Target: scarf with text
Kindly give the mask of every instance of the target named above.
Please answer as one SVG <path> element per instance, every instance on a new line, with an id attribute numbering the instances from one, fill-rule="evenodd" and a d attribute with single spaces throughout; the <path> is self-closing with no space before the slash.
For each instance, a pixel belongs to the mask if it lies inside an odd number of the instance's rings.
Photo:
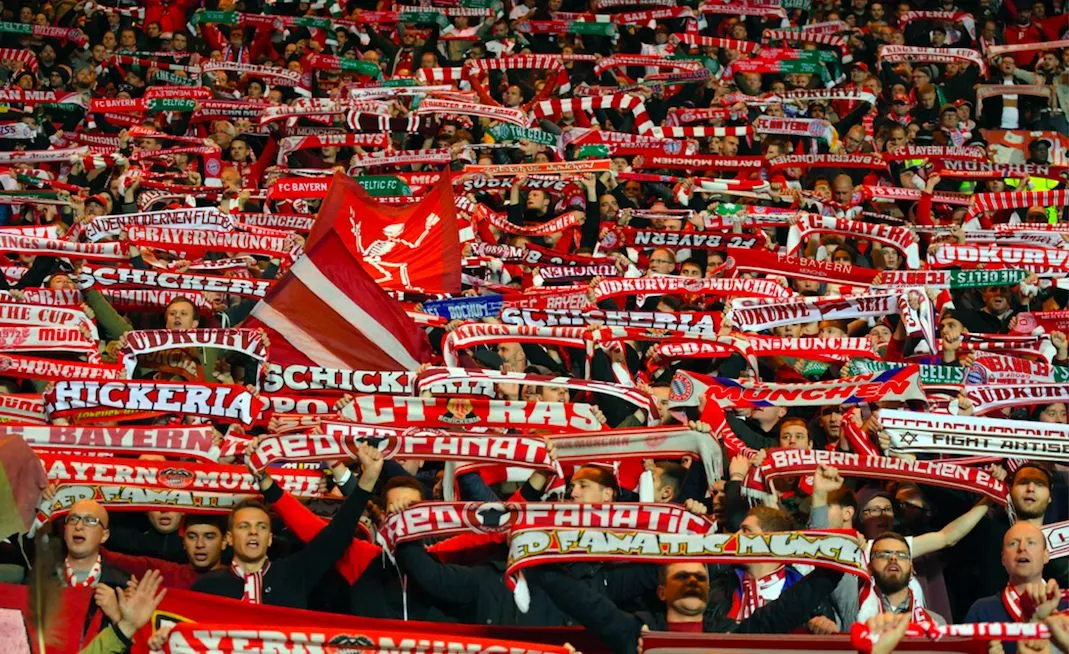
<path id="1" fill-rule="evenodd" d="M 609 250 L 623 246 L 644 248 L 667 247 L 710 249 L 721 249 L 726 247 L 753 248 L 762 240 L 752 234 L 726 234 L 695 232 L 669 232 L 651 229 L 638 229 L 627 227 L 614 227 L 602 237 L 601 245 Z"/>
<path id="2" fill-rule="evenodd" d="M 706 384 L 704 394 L 708 401 L 721 407 L 744 408 L 754 408 L 770 406 L 818 406 L 830 404 L 846 405 L 864 402 L 924 400 L 925 396 L 919 386 L 919 370 L 915 365 L 899 369 L 867 374 L 836 380 L 786 384 L 743 381 L 725 378 L 707 377 L 701 380 Z"/>
<path id="3" fill-rule="evenodd" d="M 906 636 L 917 637 L 927 637 L 933 640 L 938 640 L 944 637 L 986 641 L 999 641 L 1046 640 L 1050 638 L 1050 631 L 1046 624 L 1013 622 L 1001 623 L 978 623 L 946 625 L 942 626 L 931 623 L 913 623 L 907 629 Z M 850 637 L 851 644 L 862 654 L 869 654 L 881 636 L 872 633 L 864 622 L 856 622 L 851 626 Z"/>
<path id="4" fill-rule="evenodd" d="M 357 397 L 339 413 L 342 417 L 357 423 L 370 424 L 399 424 L 407 426 L 440 427 L 503 427 L 562 430 L 600 430 L 604 427 L 594 411 L 595 407 L 589 404 L 553 402 L 500 400 L 472 397 L 450 398 L 427 398 L 369 395 Z"/>
<path id="5" fill-rule="evenodd" d="M 74 504 L 82 500 L 93 500 L 109 511 L 132 511 L 161 510 L 224 515 L 229 514 L 234 507 L 253 496 L 227 492 L 214 492 L 183 489 L 142 487 L 125 484 L 64 484 L 56 487 L 54 497 L 44 500 L 38 509 L 30 535 L 50 521 L 68 513 Z"/>
<path id="6" fill-rule="evenodd" d="M 0 374 L 21 379 L 39 379 L 53 381 L 68 379 L 79 379 L 103 381 L 121 379 L 125 373 L 124 368 L 120 365 L 88 362 L 66 361 L 4 353 L 0 355 Z M 65 352 L 69 348 L 60 348 Z"/>
<path id="7" fill-rule="evenodd" d="M 1063 461 L 1069 453 L 1069 427 L 1062 425 L 967 416 L 949 416 L 885 410 L 880 412 L 880 420 L 890 439 L 892 450 L 907 453 L 974 455 L 990 455 L 1056 461 Z"/>
<path id="8" fill-rule="evenodd" d="M 1016 407 L 1069 401 L 1069 389 L 1063 384 L 1051 383 L 1047 384 L 1021 385 L 1015 384 L 968 386 L 964 389 L 965 394 L 972 403 L 975 415 L 983 415 L 993 411 Z M 956 399 L 948 407 L 952 413 L 959 411 Z"/>
<path id="9" fill-rule="evenodd" d="M 244 386 L 220 384 L 196 384 L 138 381 L 58 381 L 45 396 L 45 412 L 50 418 L 67 417 L 81 409 L 103 407 L 203 416 L 226 422 L 239 422 L 250 426 L 259 416 L 262 407 Z"/>
<path id="10" fill-rule="evenodd" d="M 133 226 L 148 226 L 185 227 L 201 229 L 216 229 L 225 230 L 231 228 L 233 221 L 231 217 L 215 208 L 198 207 L 142 213 L 98 216 L 86 225 L 84 233 L 89 240 L 95 242 L 107 237 L 118 237 L 121 232 Z"/>
<path id="11" fill-rule="evenodd" d="M 217 459 L 217 449 L 213 450 L 213 430 L 210 424 L 188 427 L 77 427 L 52 425 L 42 426 L 20 426 L 6 425 L 0 427 L 0 434 L 22 437 L 34 450 L 57 450 L 91 454 L 103 453 L 150 454 L 190 458 L 211 462 Z"/>
<path id="12" fill-rule="evenodd" d="M 788 254 L 793 254 L 801 248 L 809 235 L 831 233 L 850 238 L 873 240 L 898 250 L 905 258 L 908 266 L 913 269 L 920 268 L 919 246 L 909 228 L 862 222 L 840 218 L 810 214 L 798 220 L 790 229 L 786 249 Z"/>
<path id="13" fill-rule="evenodd" d="M 488 369 L 480 370 L 460 368 L 428 368 L 416 379 L 414 391 L 418 394 L 427 391 L 434 392 L 436 387 L 463 382 L 477 384 L 485 382 L 492 385 L 503 384 L 514 384 L 564 388 L 578 392 L 587 392 L 608 395 L 623 400 L 644 410 L 652 416 L 656 415 L 656 402 L 646 393 L 636 388 L 604 381 L 513 372 L 504 372 Z"/>
<path id="14" fill-rule="evenodd" d="M 898 290 L 861 293 L 836 297 L 798 297 L 786 301 L 739 298 L 731 300 L 726 316 L 733 326 L 744 331 L 761 331 L 784 325 L 798 324 L 823 320 L 831 320 L 879 317 L 898 311 L 898 301 L 902 294 Z"/>
<path id="15" fill-rule="evenodd" d="M 122 288 L 153 288 L 197 294 L 206 291 L 211 291 L 244 297 L 263 298 L 274 283 L 273 280 L 218 276 L 189 273 L 167 272 L 124 267 L 82 267 L 82 273 L 76 280 L 81 289 L 87 289 L 97 285 L 106 287 L 115 286 Z"/>
<path id="16" fill-rule="evenodd" d="M 775 299 L 785 299 L 791 296 L 790 290 L 770 280 L 754 279 L 696 279 L 677 276 L 659 276 L 655 277 L 600 279 L 593 289 L 598 301 L 614 297 L 648 294 L 653 295 L 708 295 L 720 297 L 757 297 Z"/>
<path id="17" fill-rule="evenodd" d="M 259 493 L 258 485 L 245 466 L 216 464 L 208 462 L 156 461 L 137 459 L 119 459 L 94 456 L 74 456 L 67 454 L 51 454 L 46 452 L 40 456 L 49 481 L 58 484 L 130 484 L 139 486 L 215 492 Z M 324 477 L 317 469 L 272 469 L 271 476 L 283 490 L 297 497 L 312 498 L 319 496 Z"/>
<path id="18" fill-rule="evenodd" d="M 728 269 L 733 275 L 737 271 L 756 272 L 772 275 L 829 283 L 868 287 L 881 271 L 848 264 L 826 261 L 779 253 L 758 249 L 728 248 Z"/>
<path id="19" fill-rule="evenodd" d="M 396 629 L 341 628 L 319 624 L 270 626 L 265 628 L 262 624 L 237 625 L 198 622 L 177 624 L 170 632 L 164 651 L 170 654 L 243 654 L 247 652 L 309 652 L 313 651 L 346 652 L 393 652 L 411 654 L 419 652 L 501 652 L 532 654 L 566 654 L 572 650 L 564 647 L 538 643 L 486 638 L 478 635 L 451 634 L 440 631 L 433 633 Z"/>
<path id="20" fill-rule="evenodd" d="M 714 336 L 720 327 L 720 312 L 670 312 L 619 311 L 596 309 L 536 309 L 504 308 L 499 318 L 505 325 L 560 328 L 565 327 L 605 326 L 655 330 L 671 330 L 693 335 Z"/>
<path id="21" fill-rule="evenodd" d="M 1007 486 L 982 469 L 958 465 L 951 460 L 945 461 L 906 460 L 879 456 L 869 456 L 846 452 L 819 450 L 806 450 L 776 448 L 768 450 L 768 456 L 747 482 L 747 488 L 755 488 L 751 482 L 758 481 L 757 489 L 765 490 L 761 483 L 785 477 L 811 476 L 819 465 L 834 466 L 843 476 L 875 479 L 902 480 L 965 491 L 984 496 L 1001 505 L 1006 505 Z M 750 448 L 741 448 L 739 452 L 734 452 L 726 442 L 725 447 L 729 454 L 745 453 Z"/>
<path id="22" fill-rule="evenodd" d="M 518 608 L 524 612 L 529 604 L 529 595 L 519 574 L 524 569 L 532 566 L 584 561 L 637 562 L 664 564 L 681 561 L 728 565 L 743 565 L 755 563 L 775 563 L 785 565 L 804 565 L 833 569 L 869 580 L 864 553 L 853 534 L 835 530 L 778 532 L 751 535 L 711 533 L 712 523 L 706 522 L 693 531 L 613 527 L 585 527 L 577 529 L 564 526 L 542 527 L 515 525 L 510 532 L 506 582 L 513 589 Z M 644 523 L 647 515 L 640 511 L 637 522 Z"/>
<path id="23" fill-rule="evenodd" d="M 188 228 L 176 229 L 151 226 L 130 226 L 127 231 L 127 242 L 142 247 L 175 251 L 184 253 L 189 258 L 202 256 L 206 253 L 216 253 L 239 252 L 274 257 L 289 258 L 291 249 L 285 235 L 273 233 L 269 234 L 244 231 L 219 231 Z"/>
<path id="24" fill-rule="evenodd" d="M 219 349 L 240 353 L 262 363 L 267 361 L 267 347 L 264 341 L 264 331 L 259 329 L 196 329 L 182 330 L 160 329 L 158 330 L 138 330 L 127 332 L 125 345 L 119 350 L 119 355 L 126 369 L 128 377 L 132 377 L 140 356 L 171 350 L 190 348 L 204 348 Z M 154 357 L 148 364 L 153 367 L 167 366 L 167 356 L 161 359 Z M 182 352 L 180 356 L 187 356 Z"/>
<path id="25" fill-rule="evenodd" d="M 77 258 L 93 260 L 124 261 L 129 258 L 126 249 L 119 243 L 85 243 L 66 240 L 17 235 L 0 231 L 0 249 L 27 254 Z"/>
<path id="26" fill-rule="evenodd" d="M 0 394 L 0 423 L 13 423 L 17 425 L 36 425 L 45 424 L 45 419 L 42 400 L 39 394 Z"/>
<path id="27" fill-rule="evenodd" d="M 878 48 L 877 57 L 878 62 L 909 62 L 942 63 L 963 63 L 976 65 L 980 71 L 981 76 L 987 77 L 988 71 L 987 64 L 980 52 L 974 49 L 966 48 L 944 48 L 898 45 L 882 45 Z"/>
<path id="28" fill-rule="evenodd" d="M 28 326 L 0 326 L 0 351 L 7 352 L 73 352 L 86 357 L 91 364 L 100 363 L 101 359 L 96 340 L 82 331 L 79 327 L 52 327 L 37 325 Z"/>
<path id="29" fill-rule="evenodd" d="M 969 210 L 969 217 L 985 211 L 1001 211 L 1034 206 L 1051 207 L 1055 206 L 1062 207 L 1069 206 L 1069 190 L 1048 190 L 1046 191 L 1024 191 L 989 193 L 979 193 L 972 196 L 973 203 Z"/>

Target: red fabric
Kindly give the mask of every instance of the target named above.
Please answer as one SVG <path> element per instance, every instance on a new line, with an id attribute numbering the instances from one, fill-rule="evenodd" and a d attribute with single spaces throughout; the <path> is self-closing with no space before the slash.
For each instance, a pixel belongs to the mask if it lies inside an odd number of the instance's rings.
<path id="1" fill-rule="evenodd" d="M 667 623 L 667 631 L 672 632 L 699 633 L 703 633 L 703 622 L 670 622 Z"/>
<path id="2" fill-rule="evenodd" d="M 200 575 L 191 564 L 181 564 L 146 556 L 135 556 L 108 551 L 102 548 L 101 553 L 102 560 L 106 563 L 115 566 L 136 577 L 140 578 L 149 570 L 156 569 L 161 573 L 165 587 L 170 588 L 186 589 L 190 588 Z"/>
<path id="3" fill-rule="evenodd" d="M 165 0 L 147 0 L 144 4 L 145 9 L 144 26 L 154 22 L 160 22 L 162 32 L 173 32 L 183 29 L 186 23 L 186 17 L 198 3 L 192 0 L 178 0 L 173 2 Z"/>
<path id="4" fill-rule="evenodd" d="M 296 534 L 298 538 L 307 543 L 326 526 L 327 521 L 318 516 L 287 492 L 283 492 L 282 497 L 272 505 L 288 528 Z M 356 582 L 371 563 L 382 554 L 381 548 L 369 542 L 354 538 L 344 554 L 338 561 L 335 566 L 339 573 L 351 584 Z"/>
<path id="5" fill-rule="evenodd" d="M 1026 26 L 1007 25 L 1004 31 L 1004 40 L 1006 45 L 1012 45 L 1024 43 L 1035 43 L 1044 41 L 1045 37 L 1042 29 L 1033 22 Z M 1037 54 L 1035 51 L 1020 52 L 1008 53 L 1014 60 L 1018 66 L 1027 66 L 1030 62 L 1034 60 Z"/>

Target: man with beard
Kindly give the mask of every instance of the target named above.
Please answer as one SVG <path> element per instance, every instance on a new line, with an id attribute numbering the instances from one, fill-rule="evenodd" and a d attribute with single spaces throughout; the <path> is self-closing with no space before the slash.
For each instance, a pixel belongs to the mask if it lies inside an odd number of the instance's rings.
<path id="1" fill-rule="evenodd" d="M 1021 622 L 1042 620 L 1056 610 L 1069 609 L 1069 603 L 1061 598 L 1061 590 L 1056 580 L 1043 581 L 1043 568 L 1050 558 L 1045 537 L 1039 528 L 1027 522 L 1019 522 L 1009 529 L 1003 537 L 1001 559 L 1009 578 L 1009 583 L 1001 593 L 979 599 L 973 604 L 965 618 L 965 623 L 992 622 Z M 1002 645 L 1007 654 L 1016 654 L 1016 643 L 1007 642 Z"/>
<path id="2" fill-rule="evenodd" d="M 158 570 L 162 574 L 164 586 L 188 590 L 202 574 L 223 568 L 221 561 L 224 548 L 224 532 L 222 520 L 217 516 L 189 514 L 182 521 L 181 537 L 188 563 L 176 563 L 146 556 L 135 556 L 102 550 L 103 560 L 136 577 L 141 577 L 149 570 Z"/>
<path id="3" fill-rule="evenodd" d="M 943 626 L 947 623 L 943 617 L 924 608 L 922 598 L 916 597 L 910 587 L 910 581 L 913 575 L 913 569 L 909 543 L 905 537 L 895 532 L 885 532 L 874 539 L 870 551 L 869 569 L 873 580 L 873 586 L 861 590 L 860 608 L 857 617 L 857 621 L 863 622 L 883 612 L 904 613 L 911 616 L 911 621 L 915 623 L 933 622 Z"/>

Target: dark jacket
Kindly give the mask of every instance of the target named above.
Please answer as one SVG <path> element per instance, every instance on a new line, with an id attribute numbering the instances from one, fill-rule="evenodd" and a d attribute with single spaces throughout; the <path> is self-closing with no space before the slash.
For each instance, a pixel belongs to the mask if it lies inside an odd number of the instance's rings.
<path id="1" fill-rule="evenodd" d="M 398 547 L 396 554 L 398 562 L 413 583 L 435 600 L 455 608 L 461 621 L 472 624 L 492 624 L 526 626 L 571 626 L 578 624 L 571 614 L 562 612 L 538 586 L 531 586 L 531 604 L 528 613 L 520 612 L 504 580 L 505 566 L 503 561 L 493 560 L 483 564 L 470 566 L 440 563 L 419 543 L 408 543 Z M 589 592 L 620 602 L 643 595 L 656 587 L 656 569 L 652 566 L 631 565 L 614 567 L 594 566 L 576 566 L 570 578 Z"/>
<path id="2" fill-rule="evenodd" d="M 540 585 L 557 606 L 571 614 L 606 644 L 616 654 L 635 654 L 644 624 L 652 630 L 666 630 L 668 625 L 665 612 L 631 614 L 619 610 L 612 602 L 559 571 L 545 568 L 527 570 L 525 574 L 532 586 Z M 814 613 L 815 607 L 828 597 L 842 576 L 840 572 L 817 570 L 798 583 L 785 590 L 779 599 L 760 608 L 749 618 L 739 623 L 716 613 L 706 613 L 702 630 L 706 633 L 786 633 L 804 624 Z"/>
<path id="3" fill-rule="evenodd" d="M 285 557 L 271 562 L 263 580 L 263 604 L 296 608 L 306 608 L 309 596 L 325 573 L 332 568 L 345 551 L 354 536 L 360 518 L 371 494 L 358 487 L 345 501 L 333 520 L 324 528 L 300 551 Z M 230 569 L 206 573 L 192 586 L 192 590 L 241 600 L 245 584 Z M 282 491 L 275 483 L 263 494 L 268 501 L 277 501 Z"/>

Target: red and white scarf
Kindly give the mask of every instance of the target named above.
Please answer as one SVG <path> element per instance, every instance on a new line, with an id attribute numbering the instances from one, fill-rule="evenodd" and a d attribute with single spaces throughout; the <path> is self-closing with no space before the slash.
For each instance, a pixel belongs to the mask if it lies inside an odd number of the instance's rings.
<path id="1" fill-rule="evenodd" d="M 967 48 L 943 48 L 897 45 L 881 45 L 878 50 L 878 62 L 923 62 L 946 63 L 960 63 L 975 64 L 979 69 L 982 76 L 987 76 L 987 65 L 979 51 Z"/>
<path id="2" fill-rule="evenodd" d="M 84 267 L 78 284 L 84 289 L 97 285 L 106 287 L 115 286 L 122 288 L 154 288 L 195 293 L 211 291 L 245 297 L 264 298 L 273 284 L 272 280 L 229 277 L 188 273 L 165 272 L 132 268 L 104 267 Z"/>
<path id="3" fill-rule="evenodd" d="M 553 402 L 498 400 L 472 397 L 456 398 L 428 398 L 370 395 L 359 396 L 340 412 L 344 418 L 363 424 L 401 424 L 409 426 L 439 427 L 443 428 L 484 426 L 532 428 L 536 429 L 597 431 L 603 429 L 590 404 Z"/>
<path id="4" fill-rule="evenodd" d="M 213 451 L 213 428 L 209 425 L 186 427 L 79 427 L 50 425 L 38 426 L 5 425 L 0 427 L 0 434 L 22 437 L 34 450 L 54 450 L 84 453 L 96 455 L 105 452 L 113 454 L 124 453 L 133 455 L 150 454 L 197 459 L 203 461 L 214 461 L 217 457 L 217 451 Z"/>
<path id="5" fill-rule="evenodd" d="M 107 237 L 117 237 L 122 231 L 135 225 L 148 226 L 188 227 L 202 229 L 231 229 L 233 218 L 213 207 L 209 208 L 191 208 L 129 214 L 97 216 L 86 226 L 85 235 L 91 241 L 95 242 Z"/>
<path id="6" fill-rule="evenodd" d="M 637 278 L 613 278 L 599 280 L 594 289 L 595 296 L 600 300 L 614 297 L 649 294 L 662 295 L 690 294 L 723 297 L 754 297 L 776 299 L 785 299 L 791 297 L 791 291 L 783 286 L 770 280 L 756 279 L 695 279 L 677 276 L 658 276 Z"/>
<path id="7" fill-rule="evenodd" d="M 890 410 L 880 411 L 880 421 L 889 437 L 893 451 L 917 454 L 992 455 L 1009 457 L 1022 456 L 1029 459 L 1064 461 L 1069 454 L 1069 426 L 1064 425 L 964 416 L 950 416 Z"/>
<path id="8" fill-rule="evenodd" d="M 748 571 L 743 573 L 740 591 L 734 596 L 734 600 L 729 616 L 740 622 L 752 616 L 758 609 L 779 598 L 786 580 L 786 567 L 782 567 L 756 580 Z"/>
<path id="9" fill-rule="evenodd" d="M 253 604 L 262 604 L 264 599 L 263 594 L 263 580 L 270 567 L 270 561 L 265 560 L 263 564 L 257 571 L 250 573 L 245 571 L 238 561 L 234 560 L 231 564 L 231 572 L 243 582 L 243 593 L 241 601 Z"/>
<path id="10" fill-rule="evenodd" d="M 194 348 L 208 348 L 239 352 L 260 362 L 267 362 L 267 347 L 263 340 L 264 332 L 259 329 L 197 329 L 181 330 L 161 329 L 159 330 L 141 330 L 126 332 L 126 343 L 119 353 L 129 377 L 133 377 L 133 373 L 137 365 L 137 358 L 142 355 L 175 349 Z"/>
<path id="11" fill-rule="evenodd" d="M 102 560 L 98 553 L 93 565 L 90 569 L 88 575 L 84 581 L 77 581 L 78 575 L 70 566 L 69 556 L 64 562 L 64 579 L 68 587 L 76 588 L 81 587 L 95 587 L 100 580 L 102 571 Z"/>
<path id="12" fill-rule="evenodd" d="M 920 267 L 919 247 L 913 234 L 908 228 L 888 225 L 860 222 L 841 218 L 809 214 L 799 220 L 790 228 L 787 245 L 787 254 L 793 254 L 803 245 L 807 237 L 814 234 L 832 233 L 848 237 L 873 240 L 896 249 L 903 254 L 910 268 L 915 269 Z"/>
<path id="13" fill-rule="evenodd" d="M 219 384 L 197 384 L 137 381 L 59 381 L 45 396 L 45 411 L 50 418 L 65 417 L 81 409 L 101 407 L 205 416 L 221 421 L 239 422 L 248 425 L 258 418 L 261 408 L 254 395 L 243 386 Z"/>
<path id="14" fill-rule="evenodd" d="M 1025 385 L 1015 384 L 974 386 L 967 386 L 965 390 L 966 395 L 974 405 L 974 414 L 980 415 L 1007 408 L 1059 402 L 1069 402 L 1069 388 L 1064 384 L 1053 383 Z M 948 408 L 952 411 L 957 411 L 957 404 L 954 400 Z"/>
<path id="15" fill-rule="evenodd" d="M 861 402 L 923 400 L 925 396 L 919 385 L 920 370 L 915 366 L 877 373 L 870 373 L 834 380 L 787 384 L 740 381 L 708 377 L 703 380 L 707 385 L 705 395 L 709 403 L 731 408 L 774 406 L 818 406 L 828 404 L 847 404 Z"/>

